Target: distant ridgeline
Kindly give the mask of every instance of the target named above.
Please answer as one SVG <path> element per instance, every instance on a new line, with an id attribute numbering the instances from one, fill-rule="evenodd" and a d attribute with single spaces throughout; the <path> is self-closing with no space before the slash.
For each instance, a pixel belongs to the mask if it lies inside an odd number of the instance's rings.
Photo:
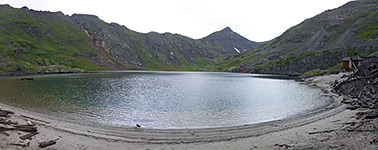
<path id="1" fill-rule="evenodd" d="M 107 23 L 92 15 L 83 15 L 75 14 L 69 17 L 60 12 L 33 11 L 25 7 L 20 9 L 13 8 L 8 5 L 0 5 L 0 74 L 50 73 L 63 72 L 79 72 L 84 70 L 127 69 L 170 70 L 195 70 L 218 71 L 229 71 L 263 73 L 316 75 L 342 69 L 342 58 L 347 57 L 358 56 L 362 58 L 378 51 L 378 0 L 361 0 L 350 2 L 334 10 L 328 10 L 289 29 L 280 36 L 270 41 L 259 43 L 253 42 L 232 31 L 229 27 L 201 39 L 192 39 L 182 35 L 167 33 L 161 34 L 154 32 L 145 34 L 136 32 L 115 23 Z"/>
<path id="2" fill-rule="evenodd" d="M 195 40 L 182 35 L 166 33 L 162 34 L 152 32 L 145 34 L 136 32 L 115 23 L 107 23 L 99 19 L 97 16 L 76 14 L 71 16 L 67 16 L 60 12 L 33 11 L 25 7 L 19 9 L 10 7 L 9 5 L 0 5 L 0 74 L 6 75 L 15 74 L 42 73 L 79 72 L 85 70 L 96 70 L 115 69 L 119 70 L 128 69 L 171 70 L 203 70 L 208 69 L 215 63 L 246 49 L 257 47 L 258 43 L 252 42 L 236 33 L 227 27 L 204 38 Z"/>
<path id="3" fill-rule="evenodd" d="M 355 55 L 364 58 L 378 51 L 378 0 L 361 0 L 350 2 L 334 10 L 328 10 L 314 17 L 307 19 L 301 23 L 289 29 L 280 36 L 270 41 L 263 43 L 257 48 L 252 49 L 247 52 L 236 55 L 227 59 L 227 60 L 216 65 L 216 70 L 246 72 L 284 74 L 293 74 L 316 75 L 341 70 L 342 66 L 342 61 L 344 57 L 351 57 Z"/>

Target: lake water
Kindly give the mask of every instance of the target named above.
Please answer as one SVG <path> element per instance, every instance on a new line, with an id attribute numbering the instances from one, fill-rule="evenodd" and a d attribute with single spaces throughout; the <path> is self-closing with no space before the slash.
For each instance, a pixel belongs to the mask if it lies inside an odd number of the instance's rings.
<path id="1" fill-rule="evenodd" d="M 116 71 L 112 72 L 101 72 L 85 74 L 51 75 L 45 75 L 35 76 L 33 81 L 21 81 L 19 77 L 0 77 L 0 102 L 10 105 L 53 116 L 63 119 L 81 123 L 100 124 L 115 126 L 134 126 L 138 124 L 148 128 L 191 128 L 210 127 L 231 126 L 257 123 L 280 119 L 322 108 L 330 104 L 332 99 L 321 95 L 320 89 L 301 84 L 292 80 L 283 79 L 279 76 L 272 76 L 248 74 L 198 72 L 175 72 Z"/>

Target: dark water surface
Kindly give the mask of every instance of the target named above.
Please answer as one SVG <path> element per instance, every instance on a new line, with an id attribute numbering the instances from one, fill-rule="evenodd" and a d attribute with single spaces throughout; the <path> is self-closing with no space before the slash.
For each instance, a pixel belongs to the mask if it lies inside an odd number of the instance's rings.
<path id="1" fill-rule="evenodd" d="M 282 77 L 267 78 L 263 75 L 224 73 L 192 72 L 168 72 L 117 71 L 113 72 L 101 72 L 86 74 L 48 75 L 35 76 L 33 81 L 21 81 L 19 77 L 0 77 L 0 102 L 14 106 L 76 122 L 111 125 L 116 126 L 134 126 L 138 124 L 150 128 L 187 128 L 210 127 L 230 126 L 256 123 L 285 118 L 296 114 L 303 113 L 326 106 L 331 102 L 330 98 L 322 96 L 319 89 L 300 84 L 292 80 L 280 79 Z"/>

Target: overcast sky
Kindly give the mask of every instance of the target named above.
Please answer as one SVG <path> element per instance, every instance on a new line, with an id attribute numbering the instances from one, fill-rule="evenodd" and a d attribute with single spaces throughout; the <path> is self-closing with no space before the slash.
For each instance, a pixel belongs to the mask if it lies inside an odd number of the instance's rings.
<path id="1" fill-rule="evenodd" d="M 306 19 L 312 17 L 327 10 L 336 8 L 352 0 L 0 0 L 0 4 L 9 4 L 14 7 L 19 8 L 25 6 L 35 10 L 60 11 L 68 15 L 76 13 L 97 15 L 101 19 L 107 22 L 115 22 L 125 26 L 132 30 L 145 33 L 152 31 L 163 33 L 167 32 L 176 33 L 197 39 L 207 36 L 213 32 L 218 31 L 228 26 L 234 31 L 251 40 L 259 42 L 270 40 L 278 36 L 291 27 L 300 23 Z"/>

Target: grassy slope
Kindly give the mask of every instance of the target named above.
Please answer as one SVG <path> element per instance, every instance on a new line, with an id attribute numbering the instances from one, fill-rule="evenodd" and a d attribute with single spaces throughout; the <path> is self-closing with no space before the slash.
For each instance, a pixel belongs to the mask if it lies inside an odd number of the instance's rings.
<path id="1" fill-rule="evenodd" d="M 99 70 L 108 68 L 112 64 L 117 64 L 127 69 L 174 70 L 208 70 L 212 65 L 211 71 L 226 71 L 241 66 L 245 68 L 244 72 L 254 71 L 264 73 L 271 73 L 280 72 L 279 68 L 294 72 L 296 68 L 290 68 L 290 66 L 301 65 L 303 61 L 307 62 L 321 59 L 330 54 L 339 55 L 336 59 L 342 55 L 351 56 L 357 51 L 364 56 L 376 51 L 375 47 L 365 48 L 363 47 L 367 42 L 377 38 L 378 31 L 377 20 L 378 10 L 370 5 L 356 5 L 360 2 L 351 2 L 346 9 L 338 9 L 325 12 L 315 17 L 306 20 L 302 23 L 293 27 L 274 40 L 263 43 L 258 43 L 259 47 L 228 58 L 224 62 L 222 58 L 227 55 L 220 55 L 224 47 L 216 41 L 209 43 L 199 40 L 194 40 L 181 35 L 151 33 L 145 34 L 135 32 L 116 24 L 108 24 L 98 18 L 85 17 L 81 22 L 58 12 L 39 12 L 12 8 L 8 6 L 0 6 L 0 63 L 0 74 L 81 71 L 77 68 L 88 70 Z M 338 61 L 334 61 L 324 66 L 305 66 L 306 70 L 301 70 L 296 73 L 314 74 L 338 68 Z M 82 25 L 97 40 L 107 41 L 108 47 L 113 50 L 111 54 L 105 54 L 95 47 L 95 42 L 82 31 Z M 328 19 L 337 16 L 342 16 L 342 21 L 334 23 Z M 352 38 L 345 38 L 346 32 L 354 33 Z M 326 29 L 324 36 L 315 37 Z M 317 47 L 311 43 L 326 43 Z M 103 35 L 112 35 L 111 39 Z M 141 61 L 144 66 L 137 66 Z M 129 47 L 122 47 L 125 43 Z M 349 12 L 352 7 L 353 13 Z M 171 52 L 175 53 L 173 58 Z M 354 7 L 359 8 L 354 11 Z"/>
<path id="2" fill-rule="evenodd" d="M 51 72 L 74 72 L 83 70 L 122 69 L 174 70 L 207 70 L 217 62 L 220 62 L 226 56 L 235 51 L 226 52 L 225 47 L 249 47 L 253 42 L 247 40 L 230 30 L 224 33 L 220 32 L 219 36 L 215 36 L 213 41 L 202 41 L 201 39 L 195 40 L 181 35 L 166 33 L 162 34 L 154 33 L 143 34 L 128 29 L 115 23 L 107 23 L 95 16 L 89 15 L 80 15 L 66 16 L 60 12 L 49 12 L 28 10 L 27 8 L 19 9 L 13 8 L 8 5 L 0 5 L 0 74 L 48 73 Z M 242 39 L 240 42 L 232 42 L 233 39 L 223 38 L 223 34 Z M 220 43 L 219 40 L 225 40 L 225 43 Z"/>
<path id="3" fill-rule="evenodd" d="M 146 34 L 139 33 L 128 29 L 115 23 L 107 24 L 96 16 L 90 15 L 73 15 L 72 18 L 86 30 L 96 41 L 106 41 L 111 50 L 111 55 L 119 59 L 135 66 L 137 66 L 140 62 L 146 69 L 159 70 L 201 70 L 214 63 L 214 59 L 215 55 L 219 55 L 213 47 L 204 45 L 200 40 L 196 40 L 180 35 L 167 33 L 161 34 L 155 32 L 151 32 Z M 205 57 L 205 54 L 212 57 L 214 58 Z"/>
<path id="4" fill-rule="evenodd" d="M 0 73 L 4 74 L 21 72 L 28 73 L 35 73 L 67 71 L 76 71 L 80 70 L 71 68 L 80 68 L 88 70 L 96 69 L 105 69 L 86 58 L 91 54 L 96 54 L 95 50 L 88 45 L 89 38 L 80 29 L 76 24 L 69 20 L 61 13 L 46 13 L 10 8 L 12 7 L 2 6 L 0 8 L 0 61 L 2 62 L 0 66 Z"/>
<path id="5" fill-rule="evenodd" d="M 154 57 L 149 58 L 145 55 L 149 53 L 148 49 L 137 41 L 132 43 L 137 52 L 148 65 L 145 67 L 131 66 L 109 55 L 104 54 L 91 45 L 92 40 L 82 31 L 81 26 L 60 12 L 44 12 L 30 11 L 26 9 L 15 9 L 4 5 L 0 7 L 0 74 L 13 74 L 36 73 L 63 72 L 76 72 L 84 70 L 100 70 L 107 69 L 100 64 L 95 56 L 99 56 L 106 57 L 105 61 L 112 61 L 123 66 L 124 68 L 129 69 L 167 70 L 198 70 L 199 66 L 205 62 L 209 62 L 206 59 L 200 60 L 198 66 L 186 62 L 181 66 L 170 66 L 166 65 Z M 137 37 L 141 42 L 143 35 L 130 30 L 121 32 L 124 34 L 119 36 L 132 36 Z M 112 27 L 101 20 L 98 20 L 104 25 L 89 29 L 93 32 Z"/>
<path id="6" fill-rule="evenodd" d="M 326 61 L 331 63 L 316 67 L 301 65 L 309 69 L 295 72 L 301 74 L 318 74 L 333 70 L 340 69 L 341 57 L 348 56 L 353 56 L 355 51 L 360 56 L 366 56 L 378 50 L 378 49 L 371 44 L 378 36 L 378 27 L 377 20 L 378 14 L 377 5 L 371 4 L 363 4 L 360 2 L 352 2 L 338 9 L 325 12 L 312 18 L 306 20 L 300 24 L 291 28 L 279 37 L 271 41 L 265 43 L 260 47 L 249 52 L 229 58 L 224 62 L 218 63 L 214 69 L 223 71 L 240 66 L 247 67 L 246 72 L 253 71 L 251 72 L 272 73 L 277 73 L 277 70 L 284 72 L 291 69 L 290 66 L 296 65 L 306 60 L 310 60 L 319 62 L 319 60 Z M 335 55 L 334 60 L 321 60 L 331 53 L 340 55 Z M 332 22 L 338 17 L 343 18 L 337 22 Z M 316 47 L 318 43 L 324 43 L 323 45 Z M 276 68 L 283 68 L 287 70 L 280 70 Z M 323 35 L 318 37 L 317 33 Z M 294 70 L 290 73 L 295 73 Z M 370 1 L 376 3 L 376 1 Z M 350 37 L 346 36 L 353 35 Z"/>

